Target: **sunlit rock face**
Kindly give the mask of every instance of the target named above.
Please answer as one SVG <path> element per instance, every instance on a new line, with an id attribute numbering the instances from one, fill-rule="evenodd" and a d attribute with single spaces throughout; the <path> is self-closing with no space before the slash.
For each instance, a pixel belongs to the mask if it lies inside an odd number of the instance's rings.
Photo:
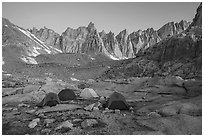
<path id="1" fill-rule="evenodd" d="M 201 2 L 198 8 L 197 8 L 195 17 L 194 18 L 192 23 L 190 24 L 189 29 L 193 27 L 197 27 L 195 26 L 203 28 L 202 27 L 202 4 Z"/>
<path id="2" fill-rule="evenodd" d="M 187 29 L 190 24 L 191 23 L 183 20 L 178 23 L 170 22 L 166 24 L 157 31 L 160 38 L 162 39 L 173 36 L 174 35 L 178 34 Z"/>
<path id="3" fill-rule="evenodd" d="M 40 40 L 44 42 L 44 44 L 52 46 L 59 49 L 60 43 L 60 35 L 51 29 L 49 29 L 45 27 L 38 30 L 34 27 L 35 28 L 28 30 L 33 34 Z"/>
<path id="4" fill-rule="evenodd" d="M 40 54 L 65 53 L 83 53 L 92 55 L 103 54 L 111 58 L 116 60 L 132 58 L 136 57 L 138 53 L 145 52 L 149 48 L 162 41 L 170 38 L 177 35 L 181 37 L 187 36 L 184 31 L 188 30 L 192 30 L 192 28 L 199 27 L 202 25 L 202 2 L 198 8 L 195 16 L 192 23 L 182 20 L 178 23 L 174 22 L 170 22 L 166 24 L 159 29 L 155 31 L 152 27 L 145 30 L 133 30 L 130 34 L 126 29 L 119 32 L 119 34 L 115 34 L 111 32 L 106 33 L 105 31 L 99 32 L 95 26 L 91 21 L 87 26 L 82 26 L 75 29 L 69 27 L 61 34 L 56 33 L 55 31 L 46 27 L 39 29 L 39 30 L 35 28 L 26 30 L 19 27 L 11 23 L 7 19 L 3 19 L 3 31 L 2 35 L 3 45 L 11 44 L 18 45 L 24 44 L 24 50 L 30 55 L 36 56 Z M 194 32 L 189 36 L 196 41 Z M 31 44 L 33 46 L 27 46 Z M 34 45 L 38 45 L 37 47 Z"/>

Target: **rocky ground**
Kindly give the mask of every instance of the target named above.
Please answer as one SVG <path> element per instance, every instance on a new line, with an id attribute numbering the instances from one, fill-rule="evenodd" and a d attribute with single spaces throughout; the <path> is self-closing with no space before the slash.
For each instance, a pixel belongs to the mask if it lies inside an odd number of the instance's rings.
<path id="1" fill-rule="evenodd" d="M 32 135 L 68 135 L 86 135 L 84 134 L 94 135 L 98 134 L 113 135 L 163 135 L 182 134 L 180 135 L 202 134 L 202 81 L 198 79 L 192 79 L 184 80 L 179 77 L 142 77 L 144 78 L 131 77 L 126 79 L 102 80 L 97 81 L 92 79 L 68 82 L 57 79 L 45 78 L 46 79 L 29 78 L 25 80 L 18 78 L 14 79 L 12 76 L 7 76 L 7 79 L 4 78 L 2 93 L 2 127 L 3 135 L 23 135 L 27 134 Z M 103 108 L 97 106 L 99 99 L 95 99 L 87 100 L 79 98 L 79 94 L 84 87 L 89 87 L 94 89 L 99 96 L 107 97 L 115 91 L 122 92 L 131 108 L 129 111 L 111 110 Z M 46 93 L 51 92 L 59 93 L 59 91 L 65 88 L 77 89 L 75 90 L 79 100 L 66 102 L 53 107 L 36 108 L 36 104 L 42 100 Z M 95 107 L 91 109 L 89 105 L 91 105 L 95 102 Z"/>
<path id="2" fill-rule="evenodd" d="M 35 29 L 28 31 L 11 23 L 7 19 L 3 19 L 2 38 L 2 125 L 3 135 L 59 135 L 63 134 L 82 135 L 87 134 L 94 135 L 98 134 L 113 135 L 196 135 L 202 135 L 202 2 L 198 8 L 192 23 L 182 21 L 176 24 L 178 31 L 172 30 L 175 23 L 169 23 L 165 25 L 157 31 L 150 29 L 134 32 L 129 35 L 125 30 L 121 32 L 116 36 L 112 33 L 98 33 L 92 22 L 86 27 L 80 27 L 76 30 L 68 28 L 61 36 L 52 31 L 46 28 L 40 30 L 46 33 L 51 31 L 52 35 L 46 39 L 39 35 L 39 31 Z M 105 107 L 101 107 L 99 98 L 91 99 L 83 99 L 78 97 L 83 88 L 93 88 L 100 97 L 109 97 L 113 92 L 117 91 L 123 94 L 130 106 L 130 110 L 125 111 L 115 110 L 110 110 Z M 53 107 L 37 108 L 36 104 L 40 102 L 48 92 L 58 93 L 62 90 L 67 88 L 76 90 L 77 100 L 73 101 L 64 102 Z M 64 42 L 60 42 L 60 36 Z M 123 60 L 111 60 L 113 59 L 125 59 Z M 82 34 L 78 36 L 78 31 Z M 42 43 L 45 42 L 49 47 Z M 121 52 L 118 47 L 122 48 Z"/>

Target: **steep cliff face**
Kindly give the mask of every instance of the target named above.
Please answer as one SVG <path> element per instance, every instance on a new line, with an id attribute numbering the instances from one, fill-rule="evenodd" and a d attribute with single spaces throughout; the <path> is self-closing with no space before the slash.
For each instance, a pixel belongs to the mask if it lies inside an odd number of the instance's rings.
<path id="1" fill-rule="evenodd" d="M 194 18 L 192 23 L 190 24 L 189 28 L 196 27 L 194 26 L 201 27 L 202 25 L 202 3 L 200 3 L 199 7 L 197 9 L 196 14 Z"/>
<path id="2" fill-rule="evenodd" d="M 35 28 L 34 28 L 30 30 L 29 31 L 33 34 L 40 40 L 44 42 L 44 44 L 57 48 L 59 48 L 60 42 L 60 35 L 52 30 L 45 27 L 43 28 L 42 28 L 39 30 L 38 30 Z"/>
<path id="3" fill-rule="evenodd" d="M 100 36 L 101 37 L 105 47 L 109 53 L 114 54 L 114 50 L 116 44 L 117 45 L 116 41 L 117 42 L 115 39 L 115 37 L 114 33 L 110 32 L 107 34 L 103 31 L 100 33 L 99 32 Z"/>
<path id="4" fill-rule="evenodd" d="M 179 76 L 185 79 L 202 79 L 202 24 L 200 24 L 202 20 L 201 12 L 202 10 L 202 3 L 198 8 L 194 19 L 190 26 L 187 29 L 188 23 L 181 21 L 177 26 L 173 23 L 169 23 L 163 26 L 159 31 L 163 30 L 164 34 L 159 36 L 158 31 L 154 31 L 151 29 L 147 31 L 138 31 L 131 34 L 130 35 L 135 46 L 140 48 L 145 46 L 152 41 L 153 44 L 144 50 L 145 51 L 140 50 L 136 58 L 125 60 L 120 64 L 112 67 L 100 77 L 106 78 L 127 77 L 133 77 L 131 76 L 139 77 L 150 76 L 148 77 L 161 76 Z M 173 35 L 172 37 L 168 37 L 167 34 Z M 163 35 L 163 39 L 159 37 Z M 157 39 L 157 42 L 153 41 Z M 150 39 L 146 38 L 149 36 Z"/>
<path id="5" fill-rule="evenodd" d="M 99 33 L 91 21 L 87 27 L 81 27 L 74 29 L 68 27 L 65 32 L 62 33 L 61 36 L 52 30 L 45 27 L 39 30 L 35 28 L 29 31 L 46 44 L 59 49 L 65 53 L 77 53 L 94 54 L 103 53 L 106 55 L 115 59 L 121 59 L 134 58 L 136 54 L 140 52 L 144 52 L 146 49 L 162 40 L 183 32 L 189 26 L 189 22 L 183 20 L 178 23 L 170 22 L 166 24 L 157 31 L 152 28 L 148 28 L 148 29 L 143 31 L 139 30 L 130 34 L 129 35 L 126 29 L 122 31 L 117 35 L 111 32 L 107 33 L 107 34 L 103 31 Z M 200 17 L 197 14 L 196 17 Z"/>
<path id="6" fill-rule="evenodd" d="M 3 63 L 4 61 L 3 69 L 8 68 L 17 68 L 17 66 L 20 66 L 25 63 L 30 64 L 38 64 L 38 63 L 35 59 L 35 57 L 41 54 L 50 54 L 61 53 L 61 51 L 56 48 L 55 48 L 52 46 L 44 44 L 44 43 L 33 34 L 26 30 L 18 26 L 13 24 L 7 19 L 3 18 L 2 21 L 2 53 Z"/>
<path id="7" fill-rule="evenodd" d="M 115 34 L 111 32 L 107 33 L 107 34 L 103 31 L 99 33 L 98 32 L 93 23 L 89 23 L 88 27 L 81 27 L 77 29 L 74 29 L 68 28 L 60 37 L 62 41 L 60 46 L 62 51 L 64 52 L 79 53 L 94 54 L 101 53 L 101 52 L 107 55 L 108 56 L 112 56 L 118 59 L 122 59 L 133 58 L 140 51 L 144 51 L 149 47 L 157 43 L 166 38 L 180 33 L 185 30 L 189 26 L 189 22 L 185 21 L 182 20 L 181 22 L 177 23 L 171 22 L 166 24 L 157 31 L 152 28 L 148 28 L 148 29 L 143 31 L 139 30 L 130 34 L 128 34 L 127 30 L 122 30 L 119 34 L 115 36 Z"/>
<path id="8" fill-rule="evenodd" d="M 115 36 L 114 33 L 110 32 L 107 34 L 103 31 L 100 33 L 100 35 L 103 41 L 104 47 L 107 51 L 108 52 L 113 56 L 119 59 L 123 59 L 123 56 L 121 51 L 118 45 L 118 41 L 117 41 Z"/>
<path id="9" fill-rule="evenodd" d="M 87 28 L 88 32 L 87 36 L 84 43 L 83 42 L 81 51 L 82 53 L 93 54 L 101 53 L 102 51 L 102 39 L 101 39 L 97 30 L 92 22 L 90 22 Z"/>
<path id="10" fill-rule="evenodd" d="M 116 66 L 113 66 L 100 77 L 107 78 L 111 78 L 138 77 L 144 77 L 149 76 L 147 77 L 162 76 L 179 76 L 185 79 L 191 79 L 202 78 L 202 36 L 196 31 L 192 33 L 184 33 L 185 35 L 178 34 L 170 38 L 163 40 L 148 48 L 143 52 L 139 53 L 136 58 L 125 60 L 120 64 Z"/>
<path id="11" fill-rule="evenodd" d="M 136 32 L 131 33 L 129 36 L 133 45 L 133 49 L 135 54 L 136 54 L 140 51 L 143 51 L 149 47 L 159 42 L 160 40 L 161 42 L 161 38 L 158 36 L 157 31 L 156 32 L 153 28 L 149 28 L 149 29 L 143 31 L 139 30 Z"/>
<path id="12" fill-rule="evenodd" d="M 133 49 L 132 44 L 130 40 L 130 37 L 128 37 L 128 33 L 126 29 L 122 31 L 116 36 L 116 38 L 118 42 L 119 49 L 121 50 L 123 58 L 124 57 L 130 58 L 134 57 Z"/>
<path id="13" fill-rule="evenodd" d="M 99 33 L 94 25 L 91 21 L 87 27 L 80 27 L 76 29 L 70 28 L 69 27 L 60 35 L 52 30 L 45 27 L 39 30 L 35 28 L 29 31 L 33 34 L 46 45 L 48 45 L 60 50 L 65 53 L 77 53 L 94 54 L 103 53 L 106 55 L 115 59 L 122 59 L 133 58 L 140 52 L 144 52 L 148 48 L 165 39 L 167 39 L 175 35 L 180 34 L 188 28 L 190 28 L 194 26 L 198 26 L 202 24 L 202 5 L 201 3 L 197 10 L 197 13 L 192 23 L 182 20 L 178 23 L 170 22 L 161 27 L 159 30 L 154 30 L 153 28 L 149 28 L 146 30 L 140 30 L 133 32 L 129 35 L 126 29 L 122 31 L 117 35 L 111 32 L 107 33 L 107 34 L 103 31 Z"/>
<path id="14" fill-rule="evenodd" d="M 174 35 L 178 34 L 187 29 L 190 24 L 190 22 L 184 21 L 182 19 L 182 21 L 178 23 L 170 22 L 166 24 L 157 31 L 158 34 L 161 39 L 162 39 L 173 36 Z"/>
<path id="15" fill-rule="evenodd" d="M 117 46 L 117 41 L 115 38 L 114 34 L 111 33 L 107 34 L 103 31 L 104 32 L 99 33 L 92 22 L 91 21 L 87 27 L 80 27 L 76 29 L 68 28 L 67 29 L 65 32 L 63 32 L 60 38 L 61 39 L 61 43 L 60 47 L 63 52 L 70 53 L 79 53 L 94 54 L 103 53 L 108 56 L 110 57 L 114 57 L 114 59 L 118 58 L 121 59 L 122 57 L 120 51 Z"/>
<path id="16" fill-rule="evenodd" d="M 180 28 L 179 30 L 183 33 L 174 36 L 156 45 L 159 49 L 155 48 L 151 48 L 149 49 L 151 53 L 153 55 L 152 53 L 156 53 L 154 55 L 156 55 L 157 54 L 160 59 L 161 63 L 164 63 L 168 61 L 176 60 L 181 59 L 185 59 L 194 60 L 194 62 L 200 62 L 200 61 L 202 54 L 202 2 L 197 9 L 197 12 L 191 24 L 183 21 L 179 23 L 178 28 Z M 184 27 L 184 30 L 188 29 L 188 31 L 184 31 L 182 30 Z"/>
<path id="17" fill-rule="evenodd" d="M 60 47 L 60 48 L 63 52 L 68 53 L 81 53 L 81 48 L 83 43 L 85 42 L 87 34 L 88 34 L 88 29 L 87 31 L 86 27 L 80 27 L 76 29 L 68 28 L 67 28 L 65 32 L 64 31 L 60 37 L 60 42 L 61 40 Z"/>
<path id="18" fill-rule="evenodd" d="M 88 27 L 80 27 L 76 29 L 68 28 L 67 29 L 65 32 L 63 32 L 60 38 L 61 39 L 61 43 L 60 47 L 63 52 L 70 53 L 82 53 L 91 54 L 95 53 L 102 52 L 102 41 L 97 31 L 97 30 L 92 22 L 90 23 L 89 23 Z"/>

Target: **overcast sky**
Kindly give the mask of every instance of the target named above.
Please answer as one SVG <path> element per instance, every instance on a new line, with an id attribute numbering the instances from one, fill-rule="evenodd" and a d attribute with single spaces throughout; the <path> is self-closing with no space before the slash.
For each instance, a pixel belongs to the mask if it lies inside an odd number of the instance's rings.
<path id="1" fill-rule="evenodd" d="M 105 32 L 113 31 L 117 35 L 122 29 L 127 29 L 129 33 L 136 31 L 140 29 L 143 30 L 151 27 L 157 30 L 161 27 L 166 23 L 171 21 L 178 22 L 182 20 L 192 21 L 196 13 L 196 10 L 200 3 L 193 2 L 169 3 L 160 3 L 156 2 L 152 3 L 148 2 L 142 3 L 137 2 L 129 3 L 128 2 L 108 3 L 97 2 L 95 3 L 91 2 L 81 3 L 62 2 L 48 3 L 33 3 L 31 2 L 25 3 L 20 2 L 16 3 L 7 3 L 3 2 L 2 7 L 2 17 L 9 19 L 13 24 L 17 25 L 26 29 L 35 27 L 39 29 L 45 26 L 61 34 L 67 27 L 76 28 L 80 26 L 87 26 L 90 21 L 94 23 L 98 31 L 106 30 Z"/>

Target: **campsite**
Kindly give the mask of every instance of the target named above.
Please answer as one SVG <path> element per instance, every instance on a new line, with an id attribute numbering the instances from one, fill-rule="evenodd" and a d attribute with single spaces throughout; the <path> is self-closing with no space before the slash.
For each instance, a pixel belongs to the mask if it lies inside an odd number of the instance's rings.
<path id="1" fill-rule="evenodd" d="M 202 135 L 202 10 L 202 2 L 124 2 L 60 2 L 2 2 L 2 102 L 2 135 Z"/>
<path id="2" fill-rule="evenodd" d="M 149 134 L 153 135 L 174 134 L 200 134 L 201 128 L 201 120 L 202 110 L 200 93 L 201 82 L 192 80 L 185 81 L 177 77 L 159 78 L 133 78 L 113 80 L 97 81 L 93 81 L 90 85 L 89 80 L 85 80 L 77 82 L 72 82 L 72 84 L 59 80 L 48 78 L 44 80 L 42 79 L 29 79 L 33 82 L 24 87 L 11 88 L 4 92 L 3 105 L 3 134 L 26 134 L 37 135 L 41 134 L 45 135 L 56 134 L 66 135 L 68 134 L 73 135 L 94 134 L 116 135 Z M 81 87 L 83 83 L 89 84 L 89 88 Z M 179 86 L 184 84 L 188 92 L 181 86 Z M 45 83 L 42 85 L 39 83 Z"/>

